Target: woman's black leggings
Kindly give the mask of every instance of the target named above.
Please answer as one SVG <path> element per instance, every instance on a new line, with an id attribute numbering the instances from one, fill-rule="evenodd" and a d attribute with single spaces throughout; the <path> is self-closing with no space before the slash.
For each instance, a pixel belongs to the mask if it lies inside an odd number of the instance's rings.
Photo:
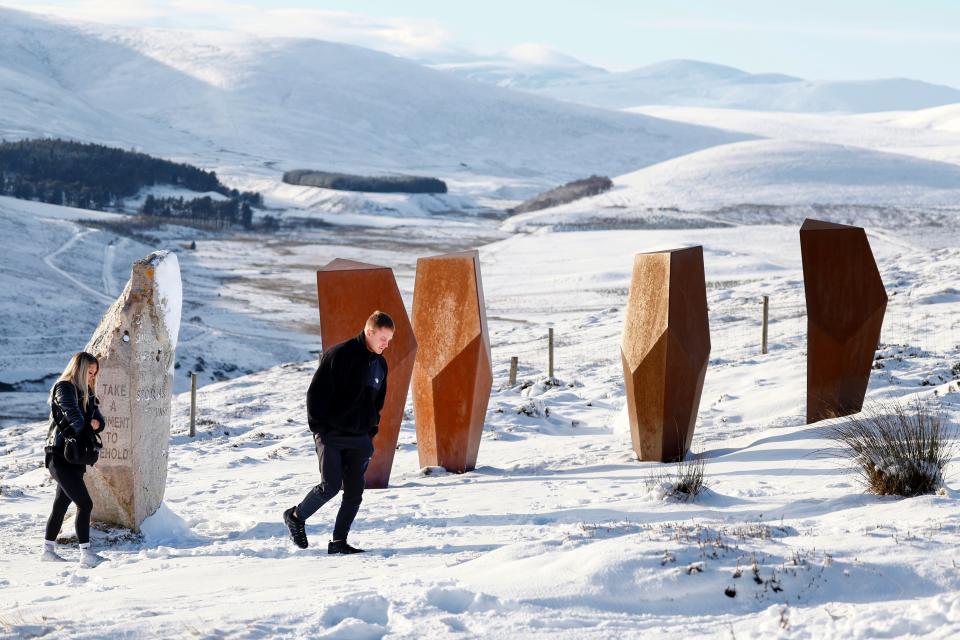
<path id="1" fill-rule="evenodd" d="M 83 480 L 85 466 L 71 464 L 63 460 L 53 456 L 48 467 L 51 475 L 58 482 L 53 507 L 46 526 L 46 540 L 55 540 L 60 531 L 68 506 L 72 502 L 77 506 L 77 512 L 75 520 L 76 535 L 80 544 L 84 544 L 89 542 L 90 519 L 93 506 L 92 500 Z"/>

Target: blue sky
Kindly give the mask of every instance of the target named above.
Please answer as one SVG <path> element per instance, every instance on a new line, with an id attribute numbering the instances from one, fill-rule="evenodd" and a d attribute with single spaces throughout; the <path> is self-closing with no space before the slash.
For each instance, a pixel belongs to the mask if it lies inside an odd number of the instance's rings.
<path id="1" fill-rule="evenodd" d="M 861 79 L 887 77 L 907 77 L 960 87 L 960 2 L 944 0 L 851 0 L 787 2 L 748 0 L 685 0 L 661 1 L 593 0 L 589 3 L 564 0 L 486 0 L 470 3 L 433 0 L 271 0 L 0 0 L 0 4 L 96 21 L 152 26 L 248 30 L 346 41 L 413 57 L 442 57 L 458 50 L 487 54 L 525 43 L 546 45 L 588 63 L 619 71 L 668 59 L 687 58 L 735 66 L 753 72 L 779 72 L 814 79 Z"/>

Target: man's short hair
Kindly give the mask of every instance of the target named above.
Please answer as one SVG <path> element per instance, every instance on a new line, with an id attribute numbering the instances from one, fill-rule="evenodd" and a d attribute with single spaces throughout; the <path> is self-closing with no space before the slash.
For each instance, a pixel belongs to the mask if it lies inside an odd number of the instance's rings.
<path id="1" fill-rule="evenodd" d="M 378 329 L 387 328 L 395 331 L 395 323 L 389 315 L 382 311 L 378 310 L 373 312 L 366 322 L 365 329 Z"/>

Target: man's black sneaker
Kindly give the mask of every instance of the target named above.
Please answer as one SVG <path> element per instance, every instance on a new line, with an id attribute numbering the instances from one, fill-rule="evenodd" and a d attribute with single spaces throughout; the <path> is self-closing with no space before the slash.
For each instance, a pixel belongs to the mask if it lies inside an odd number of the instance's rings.
<path id="1" fill-rule="evenodd" d="M 328 554 L 352 554 L 365 552 L 364 550 L 350 546 L 344 539 L 339 541 L 330 541 L 328 544 Z"/>
<path id="2" fill-rule="evenodd" d="M 294 515 L 295 506 L 283 512 L 283 519 L 288 528 L 292 540 L 299 548 L 304 549 L 308 547 L 308 542 L 305 530 L 305 522 Z"/>

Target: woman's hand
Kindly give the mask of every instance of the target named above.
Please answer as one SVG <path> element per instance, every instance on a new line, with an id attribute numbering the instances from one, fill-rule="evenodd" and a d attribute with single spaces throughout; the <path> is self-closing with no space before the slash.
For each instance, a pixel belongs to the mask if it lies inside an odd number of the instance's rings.
<path id="1" fill-rule="evenodd" d="M 91 425 L 92 429 L 96 432 L 98 432 L 102 429 L 102 425 L 100 421 L 97 419 L 92 419 L 91 421 Z"/>

